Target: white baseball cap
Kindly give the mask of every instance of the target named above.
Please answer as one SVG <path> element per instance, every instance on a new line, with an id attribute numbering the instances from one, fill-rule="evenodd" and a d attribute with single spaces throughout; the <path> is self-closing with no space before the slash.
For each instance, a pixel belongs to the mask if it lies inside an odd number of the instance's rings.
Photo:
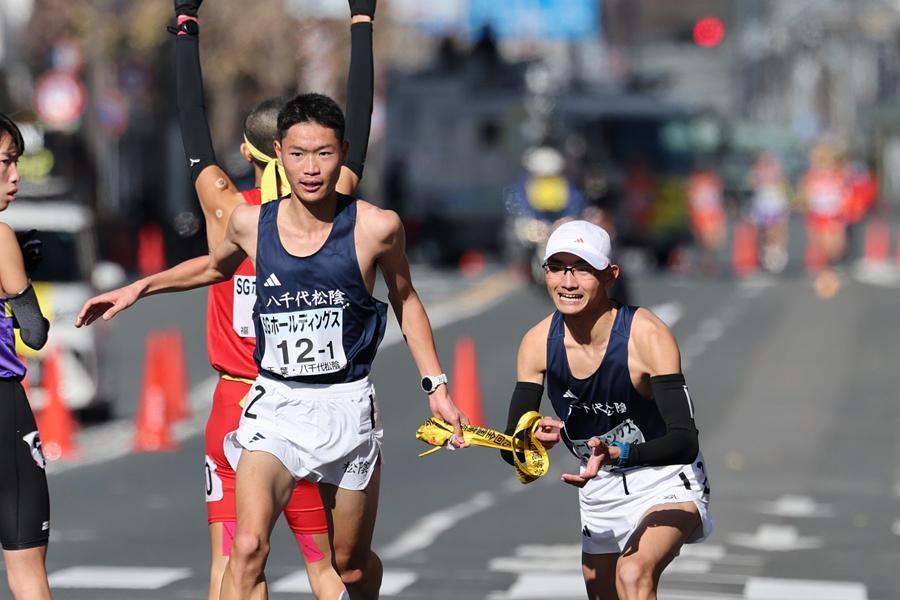
<path id="1" fill-rule="evenodd" d="M 558 253 L 569 253 L 575 255 L 584 260 L 597 270 L 605 270 L 610 264 L 611 243 L 609 235 L 603 228 L 584 220 L 576 220 L 564 223 L 551 234 L 547 242 L 544 260 L 548 260 L 552 256 Z"/>

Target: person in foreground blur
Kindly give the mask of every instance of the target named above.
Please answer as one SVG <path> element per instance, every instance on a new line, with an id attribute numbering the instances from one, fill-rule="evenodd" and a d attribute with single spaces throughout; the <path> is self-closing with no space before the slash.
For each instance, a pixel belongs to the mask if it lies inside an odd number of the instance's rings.
<path id="1" fill-rule="evenodd" d="M 562 481 L 579 488 L 582 535 L 582 568 L 589 599 L 654 599 L 661 573 L 685 543 L 700 542 L 709 536 L 714 525 L 709 510 L 709 487 L 694 421 L 694 408 L 681 368 L 679 347 L 669 328 L 648 309 L 611 302 L 606 293 L 619 275 L 619 266 L 610 263 L 611 245 L 607 231 L 587 221 L 571 221 L 559 227 L 548 239 L 544 265 L 547 290 L 557 309 L 525 334 L 518 349 L 516 386 L 510 402 L 507 433 L 512 434 L 521 414 L 538 409 L 545 388 L 558 419 L 544 416 L 536 436 L 548 448 L 561 441 L 580 461 L 579 474 L 563 474 Z M 510 452 L 500 452 L 506 462 L 513 462 Z"/>
<path id="2" fill-rule="evenodd" d="M 246 259 L 232 278 L 209 288 L 207 316 L 207 346 L 210 363 L 220 374 L 205 432 L 206 506 L 209 526 L 211 560 L 208 599 L 217 600 L 236 531 L 235 474 L 226 457 L 223 443 L 226 435 L 238 427 L 243 404 L 259 371 L 253 357 L 256 340 L 251 311 L 256 297 L 254 267 Z M 175 68 L 179 118 L 188 166 L 204 215 L 210 252 L 222 241 L 229 218 L 237 205 L 274 201 L 290 192 L 288 184 L 278 167 L 274 146 L 278 113 L 288 98 L 268 98 L 257 105 L 244 119 L 242 155 L 253 167 L 256 187 L 239 193 L 228 175 L 216 163 L 206 116 L 199 50 L 200 21 L 197 14 L 202 0 L 175 0 Z M 353 195 L 362 176 L 368 141 L 373 98 L 372 32 L 375 0 L 350 0 L 351 23 L 351 59 L 348 86 L 348 118 L 347 137 L 351 149 L 340 173 L 336 190 Z M 283 514 L 297 541 L 313 593 L 319 598 L 333 600 L 345 589 L 332 565 L 326 517 L 316 483 L 300 480 Z"/>
<path id="3" fill-rule="evenodd" d="M 43 347 L 47 339 L 49 324 L 42 314 L 35 292 L 27 275 L 25 261 L 14 232 L 7 224 L 0 222 L 0 445 L 0 536 L 8 584 L 15 600 L 42 600 L 51 598 L 45 563 L 50 531 L 49 512 L 49 495 L 45 470 L 46 464 L 35 420 L 21 382 L 27 372 L 25 366 L 16 354 L 14 328 L 18 328 L 23 343 L 36 350 Z M 4 211 L 15 198 L 19 184 L 18 160 L 24 151 L 24 141 L 18 128 L 10 118 L 0 112 L 0 212 Z"/>
<path id="4" fill-rule="evenodd" d="M 265 596 L 264 570 L 275 516 L 284 508 L 298 479 L 318 481 L 327 514 L 334 564 L 347 590 L 341 598 L 377 599 L 383 574 L 380 560 L 371 548 L 380 485 L 382 430 L 380 413 L 369 374 L 386 326 L 386 305 L 372 296 L 377 269 L 381 269 L 391 302 L 428 396 L 432 415 L 454 425 L 454 447 L 464 447 L 461 425 L 468 421 L 452 402 L 435 348 L 430 322 L 412 284 L 405 248 L 405 233 L 397 214 L 335 191 L 346 150 L 343 113 L 333 100 L 319 94 L 302 94 L 286 104 L 279 114 L 275 149 L 291 187 L 291 197 L 257 206 L 242 204 L 233 210 L 224 239 L 212 253 L 87 301 L 75 321 L 79 327 L 100 318 L 108 319 L 146 295 L 196 288 L 227 280 L 247 256 L 255 264 L 257 297 L 253 311 L 259 374 L 247 399 L 237 431 L 225 440 L 230 462 L 236 465 L 237 530 L 222 589 L 223 600 Z"/>

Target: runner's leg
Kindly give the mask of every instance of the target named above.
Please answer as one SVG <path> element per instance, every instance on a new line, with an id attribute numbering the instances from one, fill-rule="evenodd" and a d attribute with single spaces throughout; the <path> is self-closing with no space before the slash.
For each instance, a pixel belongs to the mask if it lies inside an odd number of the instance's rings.
<path id="1" fill-rule="evenodd" d="M 295 482 L 291 474 L 277 457 L 267 452 L 261 451 L 252 452 L 243 450 L 236 475 L 237 529 L 222 586 L 221 600 L 243 600 L 259 593 L 259 598 L 267 598 L 267 592 L 264 569 L 269 551 L 270 536 L 275 522 L 290 498 Z"/>
<path id="2" fill-rule="evenodd" d="M 332 535 L 333 559 L 334 567 L 354 600 L 377 600 L 382 578 L 382 565 L 380 559 L 371 549 L 372 538 L 377 512 L 380 482 L 381 461 L 377 460 L 371 478 L 365 488 L 359 491 L 343 489 L 333 485 L 320 483 L 319 487 Z"/>
<path id="3" fill-rule="evenodd" d="M 656 600 L 659 579 L 664 569 L 678 553 L 681 547 L 702 526 L 698 508 L 693 502 L 656 505 L 648 511 L 639 524 L 618 561 L 616 569 L 616 586 L 620 600 Z"/>
<path id="4" fill-rule="evenodd" d="M 45 565 L 47 545 L 20 550 L 4 550 L 3 555 L 7 573 L 7 579 L 14 600 L 49 600 L 51 597 Z"/>
<path id="5" fill-rule="evenodd" d="M 345 588 L 340 578 L 332 565 L 332 555 L 329 541 L 327 520 L 317 484 L 306 481 L 299 481 L 284 511 L 285 517 L 297 541 L 306 569 L 313 594 L 320 600 L 333 600 L 339 597 Z"/>
<path id="6" fill-rule="evenodd" d="M 616 579 L 616 566 L 619 556 L 618 554 L 590 554 L 582 552 L 582 568 L 587 594 L 589 600 L 617 600 Z"/>

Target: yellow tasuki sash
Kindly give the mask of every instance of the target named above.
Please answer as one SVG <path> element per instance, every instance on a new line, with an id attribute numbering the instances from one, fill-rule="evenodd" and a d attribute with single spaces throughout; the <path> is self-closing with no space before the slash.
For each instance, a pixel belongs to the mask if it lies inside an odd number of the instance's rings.
<path id="1" fill-rule="evenodd" d="M 534 436 L 542 415 L 534 410 L 523 414 L 516 426 L 514 435 L 510 436 L 489 428 L 469 425 L 462 425 L 464 441 L 470 445 L 481 446 L 503 450 L 514 450 L 513 456 L 516 473 L 520 483 L 527 484 L 545 475 L 549 470 L 549 460 L 546 449 Z M 433 453 L 447 444 L 454 432 L 453 427 L 444 421 L 432 417 L 425 421 L 416 431 L 416 438 L 436 447 L 422 453 L 420 457 Z M 520 459 L 520 454 L 524 454 L 524 460 Z"/>
<path id="2" fill-rule="evenodd" d="M 260 185 L 261 199 L 263 203 L 284 197 L 290 193 L 286 172 L 283 167 L 276 158 L 269 156 L 258 149 L 244 135 L 244 142 L 247 147 L 250 154 L 255 160 L 266 165 L 261 178 Z"/>

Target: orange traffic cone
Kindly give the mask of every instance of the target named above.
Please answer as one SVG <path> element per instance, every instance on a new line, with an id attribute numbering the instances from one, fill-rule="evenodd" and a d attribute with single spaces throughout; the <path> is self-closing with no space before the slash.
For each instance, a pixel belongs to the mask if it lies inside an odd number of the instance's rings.
<path id="1" fill-rule="evenodd" d="M 188 394 L 188 386 L 186 373 L 182 333 L 177 329 L 172 329 L 165 332 L 160 338 L 160 351 L 165 359 L 166 364 L 164 382 L 166 398 L 167 413 L 171 422 L 181 422 L 188 418 L 190 414 L 187 398 Z"/>
<path id="2" fill-rule="evenodd" d="M 732 267 L 735 274 L 740 277 L 745 277 L 754 273 L 758 270 L 759 266 L 758 261 L 758 232 L 756 226 L 748 220 L 741 220 L 736 223 L 734 228 L 732 260 Z"/>
<path id="3" fill-rule="evenodd" d="M 170 420 L 167 411 L 167 403 L 164 383 L 165 373 L 165 366 L 158 334 L 152 333 L 147 338 L 147 351 L 140 399 L 135 424 L 134 450 L 143 452 L 168 451 L 177 449 L 177 445 L 173 442 L 170 432 Z"/>
<path id="4" fill-rule="evenodd" d="M 455 404 L 468 418 L 471 425 L 485 426 L 477 365 L 476 346 L 474 340 L 469 337 L 460 337 L 457 342 L 455 348 L 452 396 Z"/>
<path id="5" fill-rule="evenodd" d="M 43 409 L 38 413 L 37 422 L 42 448 L 46 458 L 51 461 L 63 458 L 71 458 L 77 456 L 78 450 L 74 440 L 74 433 L 77 428 L 77 424 L 70 410 L 63 400 L 61 394 L 61 358 L 59 350 L 55 348 L 50 350 L 43 363 L 42 385 L 44 392 L 45 403 Z"/>
<path id="6" fill-rule="evenodd" d="M 144 277 L 161 271 L 165 269 L 165 252 L 162 231 L 158 224 L 149 223 L 142 226 L 138 233 L 138 249 L 137 264 L 140 275 Z"/>
<path id="7" fill-rule="evenodd" d="M 890 261 L 890 251 L 891 235 L 889 226 L 884 219 L 877 219 L 868 224 L 865 231 L 863 260 L 868 263 L 876 263 L 885 264 Z"/>

